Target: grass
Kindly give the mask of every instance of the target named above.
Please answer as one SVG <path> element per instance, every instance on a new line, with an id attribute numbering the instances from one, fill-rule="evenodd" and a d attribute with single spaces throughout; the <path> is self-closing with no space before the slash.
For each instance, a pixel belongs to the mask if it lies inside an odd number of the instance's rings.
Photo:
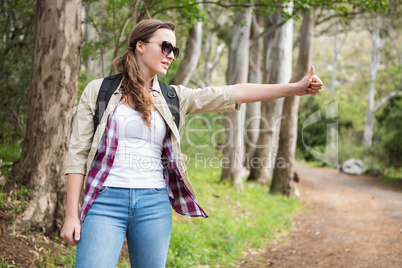
<path id="1" fill-rule="evenodd" d="M 193 153 L 190 153 L 188 171 L 193 185 L 196 190 L 198 202 L 210 217 L 206 219 L 185 217 L 173 212 L 173 227 L 167 261 L 167 267 L 193 267 L 199 265 L 209 265 L 213 267 L 219 265 L 230 265 L 242 258 L 243 253 L 251 249 L 262 248 L 269 241 L 274 240 L 277 234 L 292 227 L 292 216 L 303 210 L 299 202 L 293 199 L 282 196 L 268 194 L 269 186 L 260 186 L 254 183 L 245 183 L 244 191 L 239 193 L 227 183 L 220 183 L 220 168 L 216 168 L 197 165 Z M 75 262 L 75 247 L 69 247 L 65 253 L 48 258 L 43 258 L 41 265 L 48 267 L 73 266 Z M 122 268 L 130 267 L 127 258 L 121 258 L 117 267 Z M 214 157 L 220 157 L 217 152 Z M 200 149 L 199 153 L 206 153 Z"/>
<path id="2" fill-rule="evenodd" d="M 275 239 L 276 234 L 290 228 L 292 224 L 292 216 L 301 211 L 302 207 L 296 200 L 282 196 L 268 194 L 269 186 L 260 186 L 254 183 L 245 183 L 244 191 L 240 193 L 228 184 L 220 182 L 221 169 L 218 164 L 222 154 L 214 148 L 217 143 L 222 142 L 222 137 L 219 136 L 221 126 L 215 114 L 203 114 L 205 115 L 188 116 L 185 130 L 202 130 L 201 132 L 191 131 L 191 136 L 184 131 L 181 142 L 183 152 L 188 155 L 187 166 L 190 179 L 196 191 L 198 202 L 204 210 L 210 217 L 206 219 L 202 218 L 189 218 L 173 213 L 173 227 L 167 262 L 167 267 L 192 267 L 198 265 L 229 265 L 234 263 L 242 257 L 242 253 L 252 248 L 256 249 L 262 247 L 269 241 Z"/>
<path id="3" fill-rule="evenodd" d="M 187 138 L 185 132 L 182 139 L 183 152 L 188 154 L 189 158 L 187 162 L 189 175 L 197 194 L 199 204 L 210 217 L 206 219 L 202 218 L 189 218 L 173 213 L 173 228 L 167 262 L 167 267 L 192 267 L 198 265 L 230 265 L 241 259 L 245 250 L 262 248 L 268 241 L 274 240 L 277 234 L 292 227 L 292 216 L 301 211 L 301 206 L 296 200 L 282 196 L 268 194 L 269 186 L 260 186 L 254 183 L 245 183 L 244 191 L 239 193 L 227 183 L 219 183 L 221 169 L 216 161 L 223 157 L 221 153 L 214 148 L 215 143 L 222 141 L 218 134 L 216 140 L 210 141 L 211 133 L 204 132 L 198 133 L 191 133 L 191 140 Z M 75 263 L 75 257 L 76 247 L 63 247 L 56 240 L 53 246 L 60 250 L 56 251 L 45 248 L 37 267 L 73 267 Z M 209 115 L 207 117 L 186 122 L 192 123 L 189 128 L 215 131 L 219 129 L 217 120 Z M 2 146 L 0 150 L 0 159 L 8 163 L 15 160 L 22 153 L 19 145 L 11 144 Z M 12 198 L 19 201 L 18 208 L 23 207 L 30 194 L 29 188 L 18 185 Z M 117 267 L 121 268 L 130 267 L 127 258 L 121 258 Z M 197 157 L 201 157 L 205 160 L 207 155 L 209 159 L 209 165 L 204 166 L 205 162 L 197 162 Z M 0 202 L 3 197 L 0 190 Z M 13 207 L 7 210 L 15 210 Z"/>
<path id="4" fill-rule="evenodd" d="M 17 268 L 19 267 L 15 265 L 11 265 L 6 262 L 8 261 L 5 261 L 1 260 L 0 263 L 0 267 L 3 268 Z"/>
<path id="5" fill-rule="evenodd" d="M 291 216 L 301 211 L 301 205 L 295 200 L 281 196 L 269 195 L 267 186 L 261 187 L 256 184 L 247 183 L 244 191 L 240 193 L 225 183 L 218 183 L 220 176 L 220 169 L 189 167 L 189 172 L 193 185 L 197 191 L 198 201 L 210 218 L 206 219 L 200 218 L 185 218 L 174 213 L 173 220 L 173 228 L 167 263 L 167 267 L 191 267 L 204 264 L 213 265 L 229 265 L 240 259 L 243 252 L 251 248 L 261 248 L 266 242 L 274 239 L 277 233 L 290 228 L 292 224 Z"/>
<path id="6" fill-rule="evenodd" d="M 45 250 L 45 254 L 41 255 L 39 262 L 39 264 L 35 266 L 35 268 L 46 267 L 74 267 L 75 265 L 75 258 L 76 246 L 72 247 L 73 246 L 70 246 L 66 249 L 65 249 L 63 253 L 60 251 L 56 252 L 56 254 L 51 254 L 50 250 Z"/>
<path id="7" fill-rule="evenodd" d="M 20 157 L 21 151 L 21 145 L 17 143 L 2 141 L 0 144 L 0 209 L 4 209 L 6 205 L 6 202 L 7 196 L 4 192 L 4 188 L 6 184 L 7 178 L 11 170 L 11 167 L 13 163 L 12 161 L 14 161 Z M 12 267 L 10 266 L 8 265 L 8 267 Z"/>
<path id="8" fill-rule="evenodd" d="M 22 149 L 22 145 L 16 142 L 11 142 L 1 141 L 0 144 L 0 167 L 2 167 L 5 165 L 11 165 L 13 161 L 17 160 L 20 157 Z"/>
<path id="9" fill-rule="evenodd" d="M 269 241 L 274 240 L 277 234 L 292 227 L 292 215 L 302 211 L 300 203 L 293 199 L 277 195 L 268 194 L 269 187 L 265 186 L 261 187 L 253 183 L 246 183 L 244 191 L 239 193 L 227 183 L 219 183 L 220 169 L 189 166 L 188 171 L 192 179 L 192 183 L 196 190 L 199 203 L 210 217 L 206 219 L 202 218 L 189 218 L 173 213 L 173 226 L 167 262 L 167 267 L 193 267 L 197 265 L 208 265 L 212 267 L 218 265 L 231 265 L 240 259 L 245 251 L 261 248 Z M 65 253 L 52 256 L 43 257 L 38 267 L 73 267 L 75 262 L 75 253 L 76 247 L 68 247 Z M 116 267 L 122 268 L 131 267 L 126 259 L 122 257 Z"/>
<path id="10" fill-rule="evenodd" d="M 402 181 L 402 176 L 396 177 L 397 176 L 392 176 L 382 175 L 381 177 L 380 175 L 380 180 L 388 183 L 401 183 Z"/>

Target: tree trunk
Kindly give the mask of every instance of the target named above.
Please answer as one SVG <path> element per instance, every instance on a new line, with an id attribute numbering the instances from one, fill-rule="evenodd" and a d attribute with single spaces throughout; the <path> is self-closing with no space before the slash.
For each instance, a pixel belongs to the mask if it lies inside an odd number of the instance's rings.
<path id="1" fill-rule="evenodd" d="M 327 112 L 326 117 L 329 118 L 338 114 L 338 108 L 336 100 L 336 76 L 338 65 L 337 59 L 340 52 L 346 40 L 347 33 L 345 33 L 339 45 L 338 42 L 338 34 L 341 27 L 340 25 L 335 25 L 335 30 L 333 46 L 333 58 L 331 78 L 331 95 L 332 105 L 327 105 L 326 108 Z M 336 122 L 335 124 L 328 124 L 327 127 L 328 134 L 327 135 L 327 145 L 325 154 L 317 154 L 308 148 L 307 150 L 311 153 L 316 157 L 320 155 L 319 159 L 325 163 L 334 166 L 332 167 L 337 167 L 338 163 L 338 139 L 337 126 Z"/>
<path id="2" fill-rule="evenodd" d="M 272 178 L 272 174 L 275 163 L 275 157 L 278 147 L 278 140 L 281 121 L 283 102 L 283 98 L 272 100 L 262 102 L 262 106 L 261 129 L 258 141 L 258 148 L 256 149 L 255 158 L 260 160 L 258 165 L 251 167 L 248 180 L 256 180 L 261 183 L 265 183 Z M 264 50 L 263 83 L 273 84 L 288 83 L 291 77 L 292 60 L 293 20 L 289 20 L 288 22 L 270 34 L 264 37 Z M 266 19 L 265 28 L 267 29 L 280 23 L 283 19 L 280 11 L 276 11 L 274 15 Z M 292 6 L 283 11 L 288 13 L 292 13 Z"/>
<path id="3" fill-rule="evenodd" d="M 257 143 L 259 132 L 260 125 L 261 107 L 261 102 L 247 103 L 246 122 L 245 126 L 246 130 L 245 142 L 246 150 L 245 165 L 247 168 L 251 168 L 249 159 L 253 159 Z M 260 43 L 258 40 L 255 44 L 251 45 L 249 51 L 249 63 L 248 82 L 260 84 L 261 82 L 261 75 L 260 52 Z M 259 35 L 259 24 L 256 16 L 254 14 L 252 21 L 250 32 L 250 40 Z"/>
<path id="4" fill-rule="evenodd" d="M 16 220 L 16 231 L 21 232 L 33 229 L 40 229 L 47 233 L 52 232 L 56 226 L 60 227 L 63 220 L 66 197 L 66 179 L 64 174 L 65 158 L 74 114 L 76 109 L 77 99 L 77 82 L 80 64 L 81 24 L 81 0 L 65 0 L 56 2 L 52 0 L 38 0 L 37 5 L 35 43 L 35 48 L 31 79 L 31 101 L 28 116 L 27 133 L 21 158 L 13 167 L 12 174 L 17 181 L 28 184 L 31 191 L 31 199 L 26 210 Z"/>
<path id="5" fill-rule="evenodd" d="M 174 78 L 170 82 L 170 84 L 177 85 L 187 85 L 191 77 L 197 66 L 201 50 L 202 38 L 202 23 L 198 21 L 197 25 L 189 29 L 189 34 L 187 39 L 186 46 L 183 59 L 182 60 L 179 68 Z"/>
<path id="6" fill-rule="evenodd" d="M 344 35 L 339 45 L 338 42 L 338 34 L 340 29 L 341 31 L 341 26 L 339 25 L 335 25 L 335 33 L 333 39 L 334 39 L 333 48 L 333 60 L 332 64 L 331 83 L 331 94 L 332 100 L 335 100 L 336 96 L 336 90 L 335 92 L 336 82 L 336 76 L 338 65 L 337 59 L 339 54 L 341 51 L 346 40 L 347 35 L 347 31 Z"/>
<path id="7" fill-rule="evenodd" d="M 95 77 L 95 63 L 93 59 L 89 56 L 87 56 L 85 60 L 85 67 L 86 79 L 87 83 Z M 93 38 L 93 30 L 90 24 L 91 23 L 86 22 L 84 28 L 85 38 L 86 42 L 90 42 Z M 88 2 L 85 7 L 85 16 L 90 16 L 92 9 L 92 3 Z"/>
<path id="8" fill-rule="evenodd" d="M 375 25 L 369 29 L 371 33 L 372 47 L 371 53 L 370 74 L 370 88 L 366 98 L 367 98 L 366 117 L 365 127 L 364 131 L 363 140 L 363 145 L 368 146 L 372 146 L 372 138 L 374 130 L 374 121 L 375 121 L 373 108 L 374 110 L 375 85 L 376 74 L 378 70 L 378 67 L 380 63 L 380 58 L 381 56 L 380 51 L 382 44 L 380 33 L 380 29 L 382 25 L 382 18 L 377 15 L 376 22 L 377 25 Z"/>
<path id="9" fill-rule="evenodd" d="M 229 59 L 228 84 L 234 84 L 247 82 L 248 72 L 249 46 L 250 29 L 252 13 L 252 8 L 246 8 L 236 12 L 234 21 L 236 22 L 233 27 L 231 50 Z M 242 105 L 241 110 L 236 113 L 225 113 L 225 116 L 232 126 L 230 127 L 226 133 L 228 144 L 224 149 L 225 156 L 229 161 L 229 166 L 223 166 L 222 171 L 221 180 L 228 180 L 232 182 L 234 187 L 239 190 L 243 190 L 243 183 L 242 179 L 244 150 L 243 145 L 243 135 L 245 111 L 244 105 Z"/>
<path id="10" fill-rule="evenodd" d="M 226 45 L 223 41 L 218 45 L 217 41 L 215 45 L 216 33 L 212 31 L 209 34 L 205 42 L 203 56 L 205 59 L 204 75 L 203 78 L 205 86 L 209 86 L 215 69 L 218 63 L 222 53 Z M 220 28 L 224 25 L 228 17 L 226 13 L 222 13 L 217 20 L 218 21 L 216 27 Z M 212 18 L 212 15 L 209 16 Z M 213 52 L 214 49 L 214 54 Z"/>
<path id="11" fill-rule="evenodd" d="M 293 169 L 296 147 L 298 110 L 300 97 L 298 96 L 285 97 L 283 112 L 284 119 L 281 124 L 280 132 L 279 145 L 270 192 L 286 195 L 290 195 L 291 189 L 291 179 L 293 175 Z M 309 70 L 311 64 L 312 52 L 312 46 L 314 34 L 314 15 L 313 10 L 306 10 L 304 13 L 302 26 L 300 34 L 300 43 L 298 59 L 295 70 L 291 79 L 291 82 L 295 82 L 301 79 Z"/>

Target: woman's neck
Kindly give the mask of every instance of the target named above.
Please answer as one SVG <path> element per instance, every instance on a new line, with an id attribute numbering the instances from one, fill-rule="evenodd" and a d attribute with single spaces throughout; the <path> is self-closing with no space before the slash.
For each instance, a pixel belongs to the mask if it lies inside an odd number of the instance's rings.
<path id="1" fill-rule="evenodd" d="M 145 89 L 150 89 L 152 85 L 153 81 L 153 78 L 149 78 L 151 79 L 145 79 L 145 84 L 144 85 Z"/>
<path id="2" fill-rule="evenodd" d="M 140 71 L 142 78 L 143 76 L 144 82 L 144 86 L 147 90 L 148 89 L 151 87 L 153 80 L 156 75 L 155 73 L 151 72 L 150 72 L 148 68 L 144 67 L 145 66 L 142 62 L 141 59 L 136 60 L 138 61 L 137 63 L 139 66 Z"/>

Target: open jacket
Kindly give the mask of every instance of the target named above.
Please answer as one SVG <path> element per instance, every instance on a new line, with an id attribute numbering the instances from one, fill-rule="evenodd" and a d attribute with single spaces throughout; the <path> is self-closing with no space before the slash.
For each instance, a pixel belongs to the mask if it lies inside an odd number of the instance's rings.
<path id="1" fill-rule="evenodd" d="M 97 97 L 103 79 L 98 79 L 89 83 L 85 89 L 79 102 L 78 109 L 74 122 L 67 156 L 65 173 L 77 173 L 84 174 L 87 178 L 81 214 L 81 220 L 83 221 L 88 210 L 98 194 L 106 177 L 113 163 L 115 150 L 117 146 L 117 137 L 113 120 L 113 114 L 117 105 L 121 99 L 121 94 L 118 87 L 112 96 L 94 135 L 94 129 L 93 114 L 94 116 Z M 179 130 L 176 125 L 173 117 L 163 96 L 156 76 L 153 82 L 153 86 L 150 93 L 155 107 L 164 119 L 168 129 L 165 139 L 162 155 L 168 161 L 168 165 L 164 165 L 164 176 L 173 209 L 180 214 L 188 216 L 199 216 L 208 217 L 197 202 L 194 190 L 190 183 L 185 164 L 186 156 L 181 153 Z M 232 112 L 240 110 L 240 105 L 235 103 L 235 96 L 237 85 L 231 86 L 211 87 L 192 89 L 181 86 L 174 86 L 180 102 L 180 128 L 184 123 L 185 115 L 190 114 L 217 112 Z"/>

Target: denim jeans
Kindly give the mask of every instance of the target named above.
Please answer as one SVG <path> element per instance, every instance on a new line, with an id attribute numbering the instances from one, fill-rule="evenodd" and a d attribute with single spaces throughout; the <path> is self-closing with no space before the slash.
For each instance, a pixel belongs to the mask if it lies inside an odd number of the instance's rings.
<path id="1" fill-rule="evenodd" d="M 81 238 L 77 245 L 76 264 L 76 268 L 115 268 L 126 236 L 128 245 L 131 267 L 152 268 L 160 268 L 165 267 L 170 238 L 172 221 L 170 203 L 167 192 L 165 188 L 151 189 L 131 189 L 103 187 L 89 210 L 87 215 L 84 221 L 81 225 Z"/>

